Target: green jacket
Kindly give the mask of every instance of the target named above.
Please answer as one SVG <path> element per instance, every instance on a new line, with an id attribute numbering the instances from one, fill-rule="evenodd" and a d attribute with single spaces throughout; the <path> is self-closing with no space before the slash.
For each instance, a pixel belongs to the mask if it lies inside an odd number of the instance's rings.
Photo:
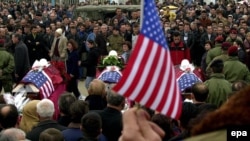
<path id="1" fill-rule="evenodd" d="M 208 64 L 216 57 L 222 54 L 221 44 L 216 44 L 214 48 L 210 49 L 207 54 L 206 61 L 207 65 Z"/>
<path id="2" fill-rule="evenodd" d="M 208 65 L 206 69 L 206 75 L 209 77 L 211 75 L 212 71 L 210 67 L 213 61 L 220 59 L 221 60 L 224 62 L 228 60 L 229 58 L 230 57 L 226 54 L 222 54 L 218 56 L 213 59 Z"/>
<path id="3" fill-rule="evenodd" d="M 239 61 L 237 55 L 236 57 L 232 57 L 230 56 L 228 60 L 224 62 L 224 69 L 225 79 L 232 83 L 238 80 L 244 80 L 249 83 L 250 83 L 250 73 L 246 65 Z"/>
<path id="4" fill-rule="evenodd" d="M 14 59 L 12 55 L 3 48 L 0 48 L 0 68 L 2 71 L 2 76 L 0 76 L 0 80 L 9 80 L 7 79 L 11 80 L 12 79 L 12 75 L 11 75 L 14 70 Z"/>
<path id="5" fill-rule="evenodd" d="M 217 107 L 220 107 L 227 99 L 230 93 L 232 93 L 231 83 L 229 81 L 225 80 L 225 78 L 224 74 L 220 73 L 214 73 L 213 75 L 212 73 L 210 79 L 204 82 L 207 86 L 209 90 L 209 94 L 207 100 L 207 102 L 213 104 L 217 105 Z"/>
<path id="6" fill-rule="evenodd" d="M 121 35 L 113 36 L 115 35 L 110 35 L 108 38 L 109 45 L 108 48 L 108 52 L 112 50 L 118 51 L 117 52 L 119 55 L 122 54 L 123 51 L 122 46 L 123 41 L 124 43 L 124 39 Z"/>

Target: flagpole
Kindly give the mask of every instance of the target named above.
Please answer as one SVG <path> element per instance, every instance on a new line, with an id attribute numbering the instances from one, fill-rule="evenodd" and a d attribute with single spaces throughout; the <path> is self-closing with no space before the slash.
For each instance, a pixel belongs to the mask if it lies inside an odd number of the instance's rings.
<path id="1" fill-rule="evenodd" d="M 141 0 L 141 4 L 140 17 L 140 30 L 142 27 L 143 20 L 144 8 L 143 10 L 144 6 L 144 0 Z"/>

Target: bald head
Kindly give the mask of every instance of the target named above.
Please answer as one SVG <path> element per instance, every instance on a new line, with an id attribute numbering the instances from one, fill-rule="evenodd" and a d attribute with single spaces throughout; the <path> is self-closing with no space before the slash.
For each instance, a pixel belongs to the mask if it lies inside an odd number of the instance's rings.
<path id="1" fill-rule="evenodd" d="M 192 87 L 192 92 L 196 101 L 201 102 L 203 102 L 207 99 L 209 91 L 207 87 L 204 83 L 198 82 L 199 83 L 195 83 Z"/>
<path id="2" fill-rule="evenodd" d="M 18 119 L 18 111 L 16 107 L 14 105 L 10 104 L 5 104 L 7 105 L 2 106 L 0 112 L 0 123 L 3 129 L 14 127 L 16 126 Z"/>

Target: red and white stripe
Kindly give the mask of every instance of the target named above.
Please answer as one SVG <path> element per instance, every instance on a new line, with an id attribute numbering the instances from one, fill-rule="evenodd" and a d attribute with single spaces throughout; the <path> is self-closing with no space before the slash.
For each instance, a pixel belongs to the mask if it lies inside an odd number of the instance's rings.
<path id="1" fill-rule="evenodd" d="M 157 43 L 142 35 L 139 35 L 138 39 L 128 64 L 123 72 L 123 76 L 121 79 L 113 89 L 128 98 L 160 112 L 173 118 L 179 119 L 181 112 L 181 101 L 179 89 L 176 82 L 175 72 L 172 63 L 170 56 L 169 50 L 162 47 Z"/>

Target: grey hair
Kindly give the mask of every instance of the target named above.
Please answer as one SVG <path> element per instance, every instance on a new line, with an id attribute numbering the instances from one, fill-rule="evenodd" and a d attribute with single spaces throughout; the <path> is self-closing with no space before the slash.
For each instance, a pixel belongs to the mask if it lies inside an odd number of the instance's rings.
<path id="1" fill-rule="evenodd" d="M 42 117 L 45 118 L 52 117 L 55 111 L 54 104 L 51 100 L 47 99 L 44 99 L 39 102 L 38 103 L 36 106 L 37 110 L 37 112 L 41 118 Z"/>
<path id="2" fill-rule="evenodd" d="M 18 140 L 23 139 L 27 138 L 26 137 L 26 133 L 22 130 L 17 128 L 12 127 L 14 128 L 9 128 L 2 131 L 2 134 L 9 136 L 11 136 L 16 139 Z"/>
<path id="3" fill-rule="evenodd" d="M 109 92 L 108 90 L 107 97 L 107 103 L 114 106 L 119 106 L 125 102 L 125 98 L 117 93 L 111 90 Z"/>

